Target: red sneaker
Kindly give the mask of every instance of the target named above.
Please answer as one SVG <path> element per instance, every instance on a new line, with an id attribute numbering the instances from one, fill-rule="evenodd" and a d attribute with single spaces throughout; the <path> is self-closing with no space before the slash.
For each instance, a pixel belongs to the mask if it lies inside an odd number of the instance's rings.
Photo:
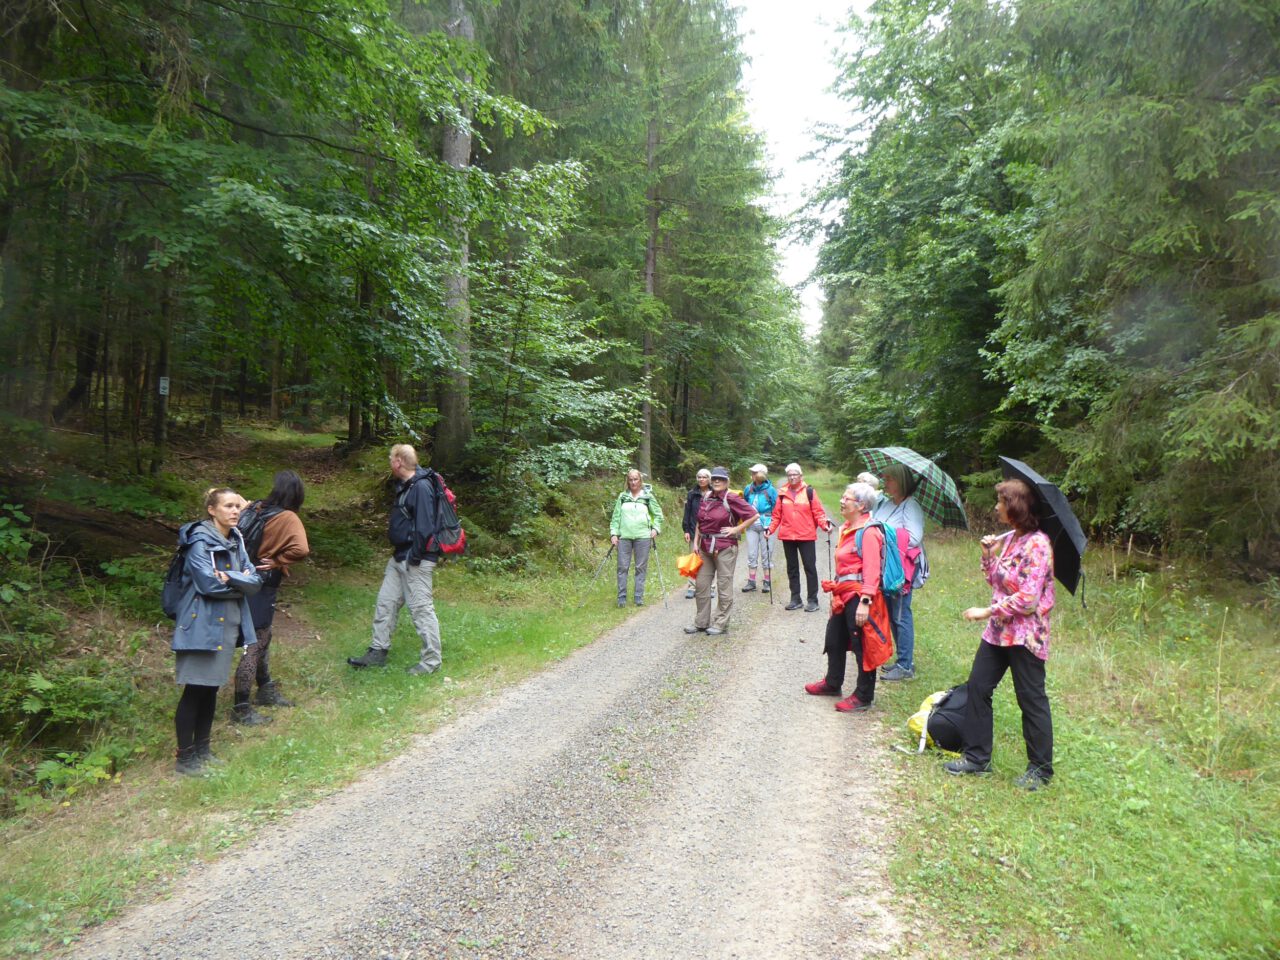
<path id="1" fill-rule="evenodd" d="M 855 694 L 837 702 L 834 706 L 837 711 L 844 712 L 864 712 L 870 709 L 871 704 L 862 702 Z"/>
<path id="2" fill-rule="evenodd" d="M 805 693 L 812 695 L 827 695 L 838 696 L 841 689 L 830 686 L 824 678 L 805 685 Z"/>

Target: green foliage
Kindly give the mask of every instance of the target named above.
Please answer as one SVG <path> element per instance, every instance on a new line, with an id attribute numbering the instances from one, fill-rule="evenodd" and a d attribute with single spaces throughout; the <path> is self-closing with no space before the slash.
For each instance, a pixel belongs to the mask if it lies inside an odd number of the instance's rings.
<path id="1" fill-rule="evenodd" d="M 31 535 L 29 530 L 30 518 L 23 510 L 22 505 L 6 503 L 0 505 L 0 560 L 19 561 L 26 557 L 32 546 Z M 14 597 L 0 595 L 6 602 L 10 602 Z"/>
<path id="2" fill-rule="evenodd" d="M 176 501 L 162 493 L 156 493 L 143 481 L 125 481 L 118 478 L 104 479 L 86 476 L 71 469 L 62 469 L 52 476 L 46 488 L 46 495 L 59 501 L 104 509 L 113 513 L 129 514 L 144 518 L 159 516 L 169 518 L 182 518 L 191 512 L 190 506 L 181 501 Z"/>
<path id="3" fill-rule="evenodd" d="M 499 160 L 521 168 L 570 155 L 588 172 L 579 200 L 582 213 L 553 245 L 567 315 L 536 353 L 578 346 L 578 388 L 547 398 L 556 417 L 585 409 L 577 400 L 587 388 L 611 390 L 599 395 L 602 405 L 567 428 L 572 438 L 615 450 L 635 450 L 641 437 L 640 403 L 650 403 L 653 472 L 675 478 L 694 449 L 728 461 L 744 449 L 793 451 L 796 437 L 816 434 L 816 423 L 803 376 L 805 349 L 793 297 L 776 281 L 772 242 L 780 230 L 757 203 L 767 186 L 760 139 L 746 124 L 739 85 L 742 60 L 734 12 L 724 0 L 618 0 L 588 6 L 572 0 L 504 0 L 484 12 L 484 41 L 503 68 L 498 73 L 503 89 L 557 121 L 555 137 L 540 136 L 500 144 Z M 508 353 L 509 383 L 537 381 L 524 373 L 520 348 L 497 341 Z M 524 340 L 546 329 L 522 306 Z M 551 284 L 522 269 L 524 287 Z M 652 283 L 644 280 L 648 253 L 654 266 Z M 564 459 L 554 448 L 533 460 Z M 534 467 L 548 480 L 559 471 Z M 527 410 L 536 427 L 539 409 Z M 592 456 L 602 467 L 616 462 Z"/>
<path id="4" fill-rule="evenodd" d="M 144 622 L 157 616 L 160 609 L 160 601 L 163 583 L 169 560 L 169 554 L 151 553 L 144 555 L 122 557 L 101 563 L 100 567 L 107 580 L 103 590 L 104 600 L 116 609 Z"/>
<path id="5" fill-rule="evenodd" d="M 1270 564 L 1280 556 L 1276 488 L 1279 361 L 1274 253 L 1280 246 L 1275 183 L 1267 172 L 1280 142 L 1280 126 L 1270 105 L 1280 84 L 1280 22 L 1271 8 L 1242 0 L 1205 4 L 1100 0 L 1067 6 L 1051 0 L 904 2 L 879 5 L 863 34 L 867 46 L 846 65 L 845 91 L 870 119 L 858 148 L 841 141 L 840 168 L 823 196 L 840 214 L 821 255 L 830 300 L 822 339 L 829 417 L 841 461 L 853 467 L 852 448 L 869 443 L 907 442 L 929 453 L 945 453 L 953 473 L 970 473 L 1004 452 L 1058 462 L 1093 526 Z"/>
<path id="6" fill-rule="evenodd" d="M 110 724 L 128 713 L 134 689 L 131 678 L 123 665 L 113 665 L 100 658 L 88 656 L 68 662 L 47 663 L 42 669 L 29 673 L 25 679 L 26 692 L 20 703 L 20 709 L 27 718 L 27 726 L 34 734 L 52 737 L 80 732 L 84 727 Z"/>
<path id="7" fill-rule="evenodd" d="M 142 749 L 115 742 L 106 742 L 83 753 L 75 751 L 58 751 L 55 757 L 37 764 L 35 772 L 36 781 L 48 796 L 55 798 L 70 798 L 82 789 L 101 782 L 119 778 L 119 770 L 125 761 Z"/>

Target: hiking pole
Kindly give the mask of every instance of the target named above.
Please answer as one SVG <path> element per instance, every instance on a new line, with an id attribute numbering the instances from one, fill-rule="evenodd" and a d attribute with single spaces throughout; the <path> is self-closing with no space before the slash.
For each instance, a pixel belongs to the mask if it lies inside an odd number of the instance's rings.
<path id="1" fill-rule="evenodd" d="M 582 601 L 576 609 L 580 610 L 586 603 L 590 596 L 590 592 L 598 578 L 605 564 L 615 549 L 615 545 L 611 543 L 609 549 L 598 565 L 589 584 Z"/>
<path id="2" fill-rule="evenodd" d="M 659 581 L 663 596 L 664 609 L 669 609 L 667 594 L 667 589 L 665 586 L 665 581 L 662 570 L 662 565 L 658 555 L 657 538 L 651 538 L 652 552 L 657 565 Z"/>
<path id="3" fill-rule="evenodd" d="M 827 534 L 826 540 L 828 548 L 828 580 L 834 580 L 832 560 L 831 535 L 829 528 L 826 532 Z M 829 597 L 829 608 L 830 610 L 831 599 Z M 834 594 L 832 594 L 832 598 L 834 598 Z M 827 519 L 830 523 L 830 518 Z"/>
<path id="4" fill-rule="evenodd" d="M 773 588 L 771 581 L 772 567 L 772 548 L 769 537 L 766 531 L 764 538 L 764 542 L 765 558 L 768 565 L 766 568 L 766 574 L 769 584 L 770 604 L 772 607 L 774 603 Z"/>

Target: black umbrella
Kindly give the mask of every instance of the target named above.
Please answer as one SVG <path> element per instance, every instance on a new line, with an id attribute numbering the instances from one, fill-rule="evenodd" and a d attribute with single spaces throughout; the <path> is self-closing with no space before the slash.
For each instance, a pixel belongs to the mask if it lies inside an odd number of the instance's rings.
<path id="1" fill-rule="evenodd" d="M 1074 595 L 1082 577 L 1081 562 L 1087 541 L 1079 522 L 1060 489 L 1020 460 L 999 456 L 1005 479 L 1017 478 L 1027 483 L 1037 494 L 1037 511 L 1040 529 L 1048 535 L 1052 543 L 1056 578 Z"/>

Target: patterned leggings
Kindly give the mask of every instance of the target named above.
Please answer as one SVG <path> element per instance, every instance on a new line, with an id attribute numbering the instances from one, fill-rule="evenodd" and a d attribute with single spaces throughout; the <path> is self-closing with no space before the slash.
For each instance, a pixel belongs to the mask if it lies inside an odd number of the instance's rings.
<path id="1" fill-rule="evenodd" d="M 244 652 L 239 662 L 235 675 L 234 686 L 236 702 L 244 702 L 249 698 L 255 679 L 260 689 L 271 682 L 269 667 L 269 651 L 272 633 L 272 627 L 257 628 L 257 643 L 244 648 Z"/>

